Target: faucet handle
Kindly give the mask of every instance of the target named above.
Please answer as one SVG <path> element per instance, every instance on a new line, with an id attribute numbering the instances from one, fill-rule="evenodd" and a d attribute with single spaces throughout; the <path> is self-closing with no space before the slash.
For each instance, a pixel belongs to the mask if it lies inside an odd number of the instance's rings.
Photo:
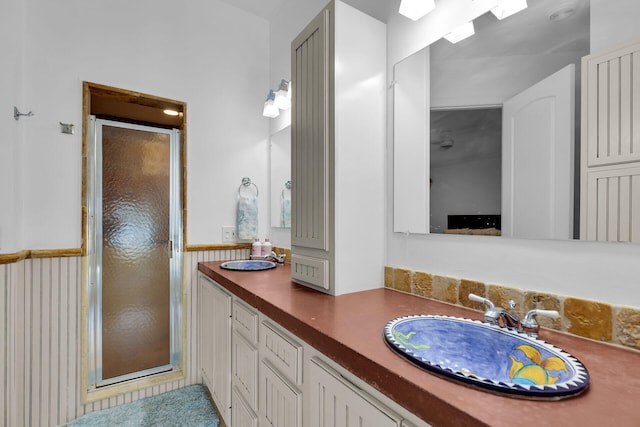
<path id="1" fill-rule="evenodd" d="M 271 257 L 273 257 L 276 261 L 277 263 L 282 264 L 284 263 L 285 259 L 285 254 L 278 255 L 275 251 L 272 251 L 271 253 Z"/>
<path id="2" fill-rule="evenodd" d="M 537 315 L 554 319 L 560 318 L 559 312 L 555 310 L 550 310 L 534 309 L 527 312 L 521 323 L 522 330 L 528 334 L 533 336 L 537 336 L 539 329 L 539 325 L 536 319 Z"/>
<path id="3" fill-rule="evenodd" d="M 486 305 L 488 310 L 489 309 L 493 309 L 495 306 L 493 302 L 488 299 L 484 298 L 472 293 L 471 292 L 468 296 L 469 300 L 482 303 Z"/>

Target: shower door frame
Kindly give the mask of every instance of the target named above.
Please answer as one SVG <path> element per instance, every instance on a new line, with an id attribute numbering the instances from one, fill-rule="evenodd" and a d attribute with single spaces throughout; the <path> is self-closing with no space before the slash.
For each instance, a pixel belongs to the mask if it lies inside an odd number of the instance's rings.
<path id="1" fill-rule="evenodd" d="M 97 118 L 92 114 L 89 118 L 89 137 L 87 147 L 87 279 L 88 286 L 87 329 L 87 391 L 91 392 L 107 386 L 144 378 L 157 374 L 180 372 L 183 349 L 182 330 L 182 294 L 183 238 L 182 155 L 180 130 L 133 124 L 124 122 Z M 170 347 L 169 364 L 106 379 L 102 379 L 102 217 L 102 180 L 101 125 L 113 126 L 128 129 L 168 134 L 170 138 L 170 215 L 169 238 L 171 242 L 169 247 L 170 281 Z"/>

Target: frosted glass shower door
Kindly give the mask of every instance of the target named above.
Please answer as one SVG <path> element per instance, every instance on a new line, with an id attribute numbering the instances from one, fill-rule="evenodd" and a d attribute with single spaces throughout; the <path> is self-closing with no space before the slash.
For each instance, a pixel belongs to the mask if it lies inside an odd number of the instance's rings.
<path id="1" fill-rule="evenodd" d="M 180 275 L 173 271 L 174 243 L 180 233 L 174 225 L 174 189 L 172 173 L 177 142 L 172 141 L 174 131 L 96 119 L 95 186 L 95 255 L 96 265 L 95 320 L 93 329 L 95 334 L 95 386 L 105 385 L 152 374 L 171 370 L 178 365 L 176 346 L 179 346 L 178 331 L 173 330 L 179 322 L 179 289 Z"/>

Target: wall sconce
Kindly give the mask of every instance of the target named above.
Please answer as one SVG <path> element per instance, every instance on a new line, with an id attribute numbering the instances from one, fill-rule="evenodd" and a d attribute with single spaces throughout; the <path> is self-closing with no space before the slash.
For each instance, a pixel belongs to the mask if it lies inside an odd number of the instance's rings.
<path id="1" fill-rule="evenodd" d="M 281 110 L 286 110 L 291 108 L 291 85 L 290 81 L 282 79 L 280 83 L 279 87 L 275 93 L 275 100 L 274 102 L 275 106 Z"/>
<path id="2" fill-rule="evenodd" d="M 528 5 L 526 0 L 503 0 L 495 7 L 491 11 L 497 18 L 497 19 L 501 20 L 516 13 L 525 9 Z"/>
<path id="3" fill-rule="evenodd" d="M 435 9 L 435 0 L 401 0 L 400 8 L 399 9 L 399 13 L 415 21 L 416 21 L 431 11 Z"/>
<path id="4" fill-rule="evenodd" d="M 275 105 L 275 101 L 276 95 L 274 91 L 270 90 L 267 98 L 264 104 L 263 112 L 263 116 L 271 118 L 279 117 L 279 109 Z"/>
<path id="5" fill-rule="evenodd" d="M 263 116 L 274 118 L 279 116 L 279 111 L 291 108 L 292 86 L 290 81 L 282 79 L 276 91 L 270 90 L 269 94 L 265 102 L 263 112 Z"/>
<path id="6" fill-rule="evenodd" d="M 473 23 L 472 21 L 462 25 L 454 30 L 450 33 L 443 37 L 454 44 L 464 39 L 469 37 L 475 33 Z"/>

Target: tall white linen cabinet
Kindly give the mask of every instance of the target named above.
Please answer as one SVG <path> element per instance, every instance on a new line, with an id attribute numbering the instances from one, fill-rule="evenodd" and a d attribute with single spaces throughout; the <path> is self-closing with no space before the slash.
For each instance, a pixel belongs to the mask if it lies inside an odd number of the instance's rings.
<path id="1" fill-rule="evenodd" d="M 633 242 L 640 242 L 640 41 L 605 52 L 593 54 L 583 58 L 582 69 L 582 132 L 581 161 L 581 238 L 587 240 Z"/>
<path id="2" fill-rule="evenodd" d="M 334 295 L 381 287 L 383 283 L 385 213 L 386 53 L 386 25 L 379 21 L 338 0 L 334 0 L 327 5 L 294 40 L 291 47 L 292 60 L 292 225 L 291 240 L 293 281 Z"/>

